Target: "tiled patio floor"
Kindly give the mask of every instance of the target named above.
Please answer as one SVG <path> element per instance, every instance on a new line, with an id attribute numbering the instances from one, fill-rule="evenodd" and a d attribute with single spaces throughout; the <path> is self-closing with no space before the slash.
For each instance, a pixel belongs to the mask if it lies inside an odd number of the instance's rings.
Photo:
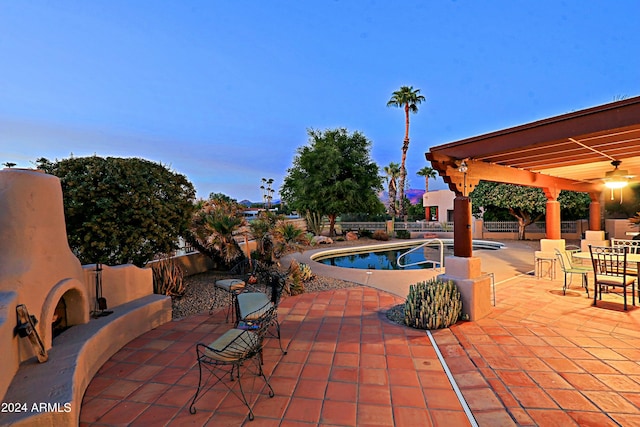
<path id="1" fill-rule="evenodd" d="M 468 420 L 425 333 L 391 323 L 381 314 L 383 310 L 401 302 L 399 298 L 371 288 L 356 287 L 343 290 L 306 294 L 285 299 L 280 305 L 279 314 L 288 354 L 282 355 L 275 339 L 270 339 L 266 350 L 264 367 L 276 396 L 269 399 L 260 382 L 248 376 L 253 402 L 255 421 L 246 420 L 248 411 L 235 396 L 230 395 L 222 388 L 214 388 L 198 402 L 195 416 L 187 411 L 197 385 L 198 370 L 195 364 L 195 342 L 209 342 L 229 328 L 221 313 L 211 316 L 205 314 L 166 324 L 130 342 L 104 365 L 88 387 L 82 406 L 81 425 L 124 425 L 297 426 L 312 425 L 335 426 L 452 426 L 470 425 Z"/>
<path id="2" fill-rule="evenodd" d="M 372 288 L 360 287 L 285 298 L 279 309 L 287 355 L 282 355 L 274 338 L 269 340 L 264 366 L 276 394 L 271 400 L 259 382 L 253 382 L 252 395 L 255 421 L 246 421 L 247 410 L 237 398 L 215 388 L 197 404 L 198 412 L 192 416 L 187 410 L 198 380 L 194 346 L 197 341 L 211 341 L 229 327 L 221 314 L 210 316 L 205 314 L 166 324 L 130 342 L 103 366 L 86 391 L 81 413 L 81 425 L 104 425 L 319 426 L 451 426 L 470 425 L 426 334 L 388 322 L 380 312 L 401 302 L 400 298 Z M 432 333 L 479 426 L 501 426 L 640 425 L 640 307 L 623 313 L 620 300 L 599 302 L 599 307 L 591 307 L 591 301 L 577 286 L 562 296 L 561 283 L 524 276 L 497 285 L 497 305 L 488 317 L 476 322 L 461 322 L 451 328 Z"/>
<path id="3" fill-rule="evenodd" d="M 514 425 L 512 420 L 500 418 L 488 408 L 491 401 L 495 407 L 506 407 L 511 419 L 519 425 L 563 426 L 578 425 L 607 426 L 640 426 L 640 308 L 632 308 L 627 312 L 622 311 L 622 299 L 618 296 L 604 296 L 596 308 L 591 305 L 592 301 L 577 285 L 562 296 L 562 283 L 524 276 L 498 286 L 498 302 L 491 315 L 477 322 L 461 322 L 449 329 L 434 333 L 437 342 L 479 425 Z"/>

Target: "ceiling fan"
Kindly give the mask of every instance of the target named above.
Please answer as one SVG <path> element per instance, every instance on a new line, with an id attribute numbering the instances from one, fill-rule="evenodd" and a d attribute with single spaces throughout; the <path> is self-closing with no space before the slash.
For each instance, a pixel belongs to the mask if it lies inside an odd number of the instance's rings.
<path id="1" fill-rule="evenodd" d="M 607 154 L 585 144 L 572 138 L 569 138 L 570 141 L 579 145 L 584 148 L 610 159 L 611 161 L 611 165 L 614 166 L 614 170 L 605 172 L 605 176 L 602 180 L 607 188 L 611 189 L 611 200 L 615 199 L 613 193 L 615 189 L 621 189 L 621 204 L 622 202 L 622 189 L 628 185 L 630 179 L 635 177 L 633 175 L 629 175 L 628 170 L 624 170 L 618 169 L 622 162 L 622 161 L 615 158 Z"/>
<path id="2" fill-rule="evenodd" d="M 609 171 L 605 173 L 604 183 L 607 188 L 616 189 L 623 188 L 628 185 L 629 179 L 634 177 L 629 174 L 627 170 L 618 169 L 622 161 L 620 160 L 614 160 L 610 163 L 614 166 L 614 171 Z"/>
<path id="3" fill-rule="evenodd" d="M 633 175 L 629 175 L 628 170 L 624 170 L 618 169 L 622 162 L 621 160 L 613 160 L 610 165 L 614 166 L 614 170 L 606 172 L 603 180 L 604 184 L 607 188 L 611 189 L 611 200 L 614 200 L 614 190 L 620 189 L 620 203 L 622 203 L 622 189 L 628 185 L 630 179 L 634 177 Z"/>

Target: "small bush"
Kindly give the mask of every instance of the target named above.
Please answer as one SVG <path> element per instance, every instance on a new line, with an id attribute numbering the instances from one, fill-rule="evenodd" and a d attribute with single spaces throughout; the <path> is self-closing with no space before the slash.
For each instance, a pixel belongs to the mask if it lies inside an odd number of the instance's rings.
<path id="1" fill-rule="evenodd" d="M 357 230 L 357 232 L 358 236 L 362 238 L 372 238 L 373 234 L 373 232 L 367 229 L 361 229 L 363 228 Z"/>
<path id="2" fill-rule="evenodd" d="M 446 328 L 458 321 L 461 315 L 462 309 L 462 303 L 460 293 L 456 285 L 451 281 L 444 282 L 437 279 L 430 279 L 432 280 L 411 285 L 405 304 L 404 312 L 406 325 L 417 329 L 435 329 Z"/>
<path id="3" fill-rule="evenodd" d="M 372 234 L 372 238 L 376 240 L 383 241 L 388 241 L 389 239 L 389 235 L 383 230 L 377 230 Z"/>
<path id="4" fill-rule="evenodd" d="M 410 239 L 410 232 L 407 230 L 399 230 L 397 231 L 396 232 L 396 237 L 400 239 Z"/>
<path id="5" fill-rule="evenodd" d="M 183 296 L 185 289 L 183 282 L 183 272 L 179 265 L 175 263 L 174 258 L 166 258 L 152 263 L 154 293 L 163 295 L 174 296 Z"/>
<path id="6" fill-rule="evenodd" d="M 311 268 L 307 265 L 294 260 L 292 260 L 288 270 L 287 280 L 285 286 L 285 292 L 290 295 L 298 295 L 305 292 L 304 282 L 310 279 L 312 276 Z"/>

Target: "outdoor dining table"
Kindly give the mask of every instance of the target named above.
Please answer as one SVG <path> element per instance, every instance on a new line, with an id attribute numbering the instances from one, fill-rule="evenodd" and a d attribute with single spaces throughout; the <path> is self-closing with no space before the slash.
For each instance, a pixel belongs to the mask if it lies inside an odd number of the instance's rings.
<path id="1" fill-rule="evenodd" d="M 638 270 L 640 273 L 640 253 L 627 253 L 627 262 L 631 263 L 636 262 Z M 572 255 L 574 258 L 591 260 L 591 252 L 574 252 Z M 596 299 L 597 293 L 594 284 L 594 304 L 596 303 Z M 635 284 L 638 285 L 638 283 Z"/>

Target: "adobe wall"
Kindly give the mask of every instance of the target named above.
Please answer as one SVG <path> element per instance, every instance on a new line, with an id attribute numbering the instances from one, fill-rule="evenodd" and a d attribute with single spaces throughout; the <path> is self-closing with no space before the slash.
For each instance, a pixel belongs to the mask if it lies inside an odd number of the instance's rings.
<path id="1" fill-rule="evenodd" d="M 64 292 L 74 286 L 77 288 L 76 294 L 81 301 L 80 316 L 82 324 L 89 320 L 87 289 L 84 285 L 81 264 L 68 247 L 62 200 L 62 192 L 59 179 L 39 171 L 15 169 L 2 169 L 0 173 L 0 294 L 4 296 L 0 310 L 3 315 L 0 319 L 0 364 L 3 368 L 0 375 L 0 397 L 4 396 L 8 386 L 19 367 L 19 363 L 36 355 L 28 340 L 13 335 L 13 330 L 16 325 L 16 305 L 25 304 L 31 315 L 35 315 L 39 321 L 36 328 L 47 349 L 51 347 L 51 321 L 43 316 L 52 315 L 52 310 L 44 306 L 47 301 L 53 299 L 57 293 Z"/>

